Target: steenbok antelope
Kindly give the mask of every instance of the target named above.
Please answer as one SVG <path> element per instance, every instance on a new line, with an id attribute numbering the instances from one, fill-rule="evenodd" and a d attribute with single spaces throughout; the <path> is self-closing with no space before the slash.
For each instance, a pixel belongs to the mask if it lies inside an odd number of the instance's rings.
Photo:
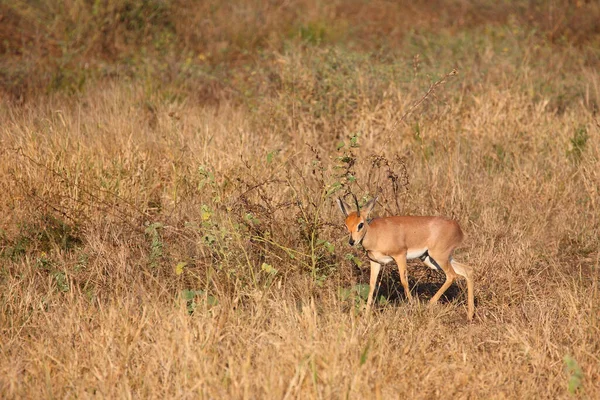
<path id="1" fill-rule="evenodd" d="M 338 198 L 337 203 L 345 218 L 345 224 L 350 233 L 349 245 L 362 244 L 371 262 L 370 287 L 367 303 L 367 311 L 371 308 L 375 286 L 381 265 L 395 261 L 398 266 L 401 282 L 407 298 L 412 301 L 407 278 L 407 259 L 420 258 L 426 265 L 435 270 L 443 270 L 446 276 L 445 282 L 435 295 L 431 298 L 430 303 L 436 303 L 453 282 L 458 274 L 466 279 L 468 292 L 468 319 L 472 320 L 474 313 L 474 301 L 472 275 L 471 267 L 453 260 L 452 255 L 453 250 L 460 244 L 463 238 L 463 234 L 460 227 L 456 221 L 440 217 L 428 216 L 396 216 L 377 218 L 371 221 L 367 219 L 377 200 L 377 196 L 360 209 L 356 197 L 353 195 L 357 211 L 348 213 L 349 206 Z"/>

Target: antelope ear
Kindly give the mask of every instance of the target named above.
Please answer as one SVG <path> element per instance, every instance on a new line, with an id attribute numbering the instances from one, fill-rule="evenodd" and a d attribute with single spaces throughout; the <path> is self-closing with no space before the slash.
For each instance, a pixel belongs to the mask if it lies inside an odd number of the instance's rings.
<path id="1" fill-rule="evenodd" d="M 341 211 L 344 215 L 346 217 L 348 216 L 347 207 L 347 205 L 339 198 L 337 198 L 336 201 Z"/>
<path id="2" fill-rule="evenodd" d="M 371 200 L 362 208 L 361 212 L 364 212 L 365 217 L 368 216 L 373 209 L 377 201 L 378 197 L 377 195 L 376 197 Z"/>

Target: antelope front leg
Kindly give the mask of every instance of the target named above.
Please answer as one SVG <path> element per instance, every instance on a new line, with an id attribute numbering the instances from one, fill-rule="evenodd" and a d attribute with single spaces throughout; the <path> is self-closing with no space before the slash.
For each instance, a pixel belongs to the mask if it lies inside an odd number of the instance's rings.
<path id="1" fill-rule="evenodd" d="M 373 300 L 373 296 L 377 281 L 378 276 L 381 266 L 378 262 L 371 261 L 370 265 L 370 285 L 368 297 L 367 302 L 367 313 L 370 312 Z"/>

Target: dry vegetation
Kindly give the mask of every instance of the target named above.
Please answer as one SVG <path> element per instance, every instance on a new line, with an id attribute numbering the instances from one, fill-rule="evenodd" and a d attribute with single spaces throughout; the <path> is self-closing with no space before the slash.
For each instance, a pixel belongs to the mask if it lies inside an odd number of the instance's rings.
<path id="1" fill-rule="evenodd" d="M 600 397 L 600 196 L 600 124 L 597 114 L 600 101 L 600 6 L 595 2 L 467 2 L 447 0 L 431 2 L 209 1 L 66 1 L 0 2 L 0 398 L 355 398 L 371 396 L 378 398 L 523 398 Z M 468 324 L 463 285 L 454 285 L 441 305 L 430 307 L 425 303 L 444 277 L 416 263 L 409 266 L 410 284 L 423 302 L 406 303 L 394 267 L 384 268 L 376 310 L 368 321 L 360 311 L 368 281 L 364 254 L 348 247 L 341 216 L 332 200 L 352 190 L 363 201 L 381 191 L 380 216 L 398 213 L 445 215 L 459 219 L 468 238 L 456 257 L 476 267 L 476 317 Z"/>

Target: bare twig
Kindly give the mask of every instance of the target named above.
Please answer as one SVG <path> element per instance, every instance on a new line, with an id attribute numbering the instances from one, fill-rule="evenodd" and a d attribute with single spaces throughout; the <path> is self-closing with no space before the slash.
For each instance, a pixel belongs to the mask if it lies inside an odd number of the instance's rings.
<path id="1" fill-rule="evenodd" d="M 399 120 L 392 126 L 392 130 L 401 122 L 406 121 L 404 120 L 430 96 L 434 94 L 436 89 L 440 86 L 446 83 L 449 77 L 457 75 L 458 71 L 454 68 L 453 70 L 445 74 L 442 78 L 430 85 L 428 91 L 405 112 Z"/>

